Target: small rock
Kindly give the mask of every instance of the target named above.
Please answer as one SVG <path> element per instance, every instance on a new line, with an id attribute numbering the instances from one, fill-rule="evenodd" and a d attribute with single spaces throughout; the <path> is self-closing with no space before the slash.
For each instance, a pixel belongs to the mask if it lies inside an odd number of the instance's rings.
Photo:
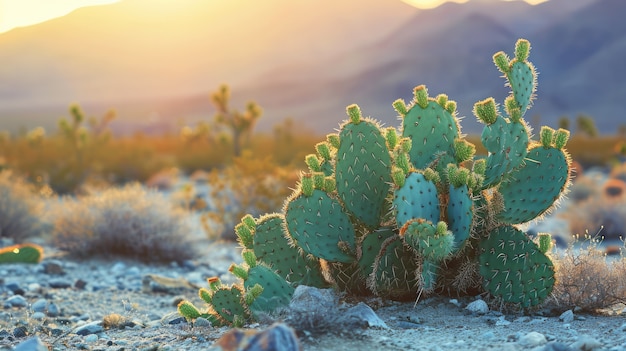
<path id="1" fill-rule="evenodd" d="M 452 299 L 448 301 L 450 302 L 450 303 L 458 307 L 461 307 L 461 305 L 457 299 Z"/>
<path id="2" fill-rule="evenodd" d="M 550 342 L 545 345 L 541 351 L 575 351 L 575 350 L 565 344 L 558 342 Z"/>
<path id="3" fill-rule="evenodd" d="M 406 321 L 400 321 L 396 323 L 396 327 L 403 329 L 416 329 L 420 327 L 420 324 L 415 323 Z"/>
<path id="4" fill-rule="evenodd" d="M 102 321 L 95 321 L 93 322 L 87 323 L 81 326 L 77 327 L 74 331 L 75 334 L 80 335 L 85 335 L 96 334 L 104 331 L 103 324 L 102 326 Z"/>
<path id="5" fill-rule="evenodd" d="M 14 294 L 17 295 L 23 295 L 25 292 L 23 288 L 21 288 L 19 284 L 14 282 L 13 282 L 5 284 L 5 287 Z"/>
<path id="6" fill-rule="evenodd" d="M 81 279 L 77 279 L 74 283 L 74 287 L 79 290 L 82 290 L 86 288 L 87 282 Z"/>
<path id="7" fill-rule="evenodd" d="M 522 336 L 518 342 L 521 346 L 529 348 L 538 346 L 543 345 L 547 343 L 547 339 L 546 338 L 543 334 L 536 332 L 531 332 L 527 334 L 523 336 Z"/>
<path id="8" fill-rule="evenodd" d="M 569 310 L 564 312 L 559 316 L 559 320 L 565 323 L 572 323 L 570 322 L 574 321 L 574 314 L 572 310 Z"/>
<path id="9" fill-rule="evenodd" d="M 7 304 L 11 307 L 26 307 L 28 304 L 27 300 L 24 297 L 20 295 L 14 295 L 5 300 L 5 304 Z"/>
<path id="10" fill-rule="evenodd" d="M 21 338 L 27 336 L 28 332 L 26 327 L 22 326 L 17 326 L 19 327 L 14 328 L 12 332 L 13 336 L 17 338 Z"/>
<path id="11" fill-rule="evenodd" d="M 48 304 L 47 300 L 43 299 L 40 299 L 36 301 L 31 305 L 31 310 L 34 312 L 45 312 L 46 309 Z"/>
<path id="12" fill-rule="evenodd" d="M 59 316 L 60 312 L 58 305 L 57 305 L 54 303 L 50 303 L 47 308 L 47 315 L 51 317 L 55 317 Z"/>
<path id="13" fill-rule="evenodd" d="M 52 275 L 64 275 L 65 273 L 64 269 L 59 261 L 51 260 L 50 261 L 44 262 L 43 265 L 43 269 L 45 274 Z"/>
<path id="14" fill-rule="evenodd" d="M 66 280 L 62 279 L 53 279 L 48 281 L 48 286 L 52 288 L 59 289 L 63 289 L 70 288 L 72 285 L 72 283 Z"/>
<path id="15" fill-rule="evenodd" d="M 218 349 L 224 351 L 235 351 L 239 350 L 254 351 L 300 351 L 299 342 L 294 330 L 282 323 L 277 323 L 262 331 L 234 329 L 228 332 L 218 339 L 211 349 Z"/>
<path id="16" fill-rule="evenodd" d="M 85 337 L 84 341 L 88 343 L 93 343 L 97 342 L 98 338 L 99 337 L 95 334 L 90 334 Z"/>
<path id="17" fill-rule="evenodd" d="M 197 327 L 211 327 L 212 325 L 210 321 L 204 318 L 200 317 L 201 318 L 197 318 L 194 322 L 194 326 Z"/>
<path id="18" fill-rule="evenodd" d="M 115 274 L 113 275 L 118 275 L 123 274 L 126 269 L 126 265 L 122 262 L 116 262 L 111 268 L 111 273 Z"/>
<path id="19" fill-rule="evenodd" d="M 507 320 L 506 320 L 505 316 L 500 316 L 496 322 L 495 323 L 496 326 L 507 326 L 511 324 L 511 322 Z"/>
<path id="20" fill-rule="evenodd" d="M 13 351 L 48 351 L 48 349 L 38 337 L 34 337 L 17 344 L 13 349 Z"/>
<path id="21" fill-rule="evenodd" d="M 481 299 L 472 302 L 467 305 L 466 309 L 473 313 L 478 314 L 485 314 L 490 311 L 489 310 L 487 303 Z"/>
<path id="22" fill-rule="evenodd" d="M 587 336 L 581 336 L 577 341 L 570 345 L 571 348 L 575 350 L 587 351 L 591 351 L 601 349 L 603 346 L 603 344 L 597 340 L 591 337 Z"/>
<path id="23" fill-rule="evenodd" d="M 383 320 L 379 318 L 377 314 L 367 305 L 361 302 L 347 310 L 338 321 L 340 323 L 345 323 L 347 328 L 351 329 L 356 326 L 367 328 L 373 328 L 390 329 Z"/>

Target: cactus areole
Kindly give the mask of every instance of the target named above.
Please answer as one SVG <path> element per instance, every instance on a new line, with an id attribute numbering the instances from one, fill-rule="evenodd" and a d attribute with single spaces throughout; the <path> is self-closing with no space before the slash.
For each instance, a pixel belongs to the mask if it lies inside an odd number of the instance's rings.
<path id="1" fill-rule="evenodd" d="M 270 311 L 287 303 L 294 287 L 301 284 L 323 287 L 332 286 L 351 294 L 371 294 L 389 299 L 412 300 L 434 293 L 463 294 L 487 293 L 502 302 L 528 308 L 541 304 L 550 294 L 554 285 L 554 267 L 547 252 L 517 226 L 538 219 L 553 208 L 570 184 L 571 162 L 565 147 L 569 132 L 542 127 L 540 140 L 533 140 L 523 116 L 532 105 L 536 90 L 537 74 L 529 60 L 530 42 L 518 39 L 512 60 L 504 52 L 495 53 L 493 60 L 512 91 L 499 108 L 493 97 L 477 102 L 472 110 L 484 127 L 481 138 L 488 155 L 474 156 L 475 146 L 463 138 L 455 103 L 443 93 L 432 98 L 424 85 L 414 88 L 414 99 L 408 104 L 400 99 L 392 103 L 401 120 L 399 128 L 382 128 L 374 119 L 363 117 L 357 105 L 347 107 L 349 118 L 341 124 L 337 134 L 331 134 L 315 147 L 318 153 L 306 156 L 308 171 L 303 172 L 298 186 L 285 202 L 282 212 L 254 218 L 246 215 L 237 229 L 246 265 L 235 270 L 243 281 L 225 294 L 220 290 L 204 295 L 209 307 L 203 314 L 185 302 L 178 311 L 190 319 L 205 316 L 216 323 L 231 324 L 235 321 L 219 311 L 226 309 L 242 318 L 254 318 L 258 313 Z"/>

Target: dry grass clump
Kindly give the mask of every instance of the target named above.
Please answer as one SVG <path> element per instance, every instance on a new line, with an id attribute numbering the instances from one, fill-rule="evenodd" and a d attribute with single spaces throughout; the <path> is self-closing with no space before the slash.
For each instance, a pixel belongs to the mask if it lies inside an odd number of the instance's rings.
<path id="1" fill-rule="evenodd" d="M 613 306 L 619 303 L 626 303 L 626 258 L 621 254 L 617 257 L 607 257 L 605 248 L 600 245 L 600 239 L 588 238 L 581 244 L 571 246 L 561 254 L 553 258 L 556 271 L 556 282 L 553 292 L 553 296 L 558 304 L 566 308 L 578 307 L 583 310 L 592 312 Z"/>
<path id="2" fill-rule="evenodd" d="M 54 214 L 54 223 L 53 244 L 77 257 L 106 256 L 122 256 L 146 262 L 162 262 L 181 261 L 195 257 L 195 250 L 190 238 L 190 229 L 185 212 L 172 206 L 170 202 L 158 192 L 145 189 L 138 184 L 117 188 L 111 188 L 98 193 L 91 194 L 78 198 L 65 198 L 58 205 Z"/>
<path id="3" fill-rule="evenodd" d="M 27 238 L 39 235 L 41 232 L 43 223 L 41 219 L 42 202 L 38 195 L 30 185 L 20 178 L 16 177 L 9 171 L 0 171 L 0 238 L 9 238 L 15 242 L 22 242 Z"/>

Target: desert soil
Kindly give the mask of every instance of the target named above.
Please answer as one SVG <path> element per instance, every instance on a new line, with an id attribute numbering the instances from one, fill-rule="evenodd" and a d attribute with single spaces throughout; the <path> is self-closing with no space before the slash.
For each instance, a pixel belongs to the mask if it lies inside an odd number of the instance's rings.
<path id="1" fill-rule="evenodd" d="M 0 268 L 0 350 L 21 350 L 19 345 L 37 336 L 48 350 L 185 350 L 189 351 L 206 350 L 229 328 L 214 328 L 205 324 L 192 326 L 177 315 L 175 306 L 183 297 L 202 307 L 197 295 L 197 286 L 206 286 L 206 278 L 217 275 L 227 282 L 233 280 L 227 270 L 232 261 L 240 262 L 239 251 L 233 243 L 204 243 L 206 255 L 192 262 L 166 265 L 148 265 L 122 259 L 101 259 L 77 260 L 69 258 L 49 247 L 47 257 L 39 265 L 3 264 Z M 479 297 L 452 299 L 448 297 L 436 297 L 423 300 L 416 304 L 370 299 L 364 300 L 386 324 L 388 328 L 349 328 L 338 324 L 332 331 L 321 334 L 305 330 L 299 331 L 301 348 L 307 351 L 346 350 L 626 350 L 626 319 L 619 308 L 612 311 L 612 315 L 568 314 L 561 316 L 562 310 L 541 310 L 529 315 L 514 312 L 502 313 L 494 309 L 481 313 L 472 313 L 465 307 Z M 245 328 L 263 329 L 269 326 L 271 321 L 249 325 Z M 357 301 L 343 301 L 347 306 Z"/>

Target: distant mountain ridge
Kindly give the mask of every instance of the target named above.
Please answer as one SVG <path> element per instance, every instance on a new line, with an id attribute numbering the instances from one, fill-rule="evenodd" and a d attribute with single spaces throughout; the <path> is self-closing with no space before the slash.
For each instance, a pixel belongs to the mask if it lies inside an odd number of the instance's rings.
<path id="1" fill-rule="evenodd" d="M 139 24 L 131 15 L 117 20 L 118 30 L 102 28 L 94 20 L 97 8 L 85 9 L 46 24 L 0 35 L 0 129 L 54 123 L 66 110 L 69 103 L 78 100 L 88 112 L 98 113 L 110 107 L 118 109 L 121 118 L 114 123 L 118 131 L 140 130 L 159 132 L 212 115 L 207 94 L 223 81 L 232 85 L 234 104 L 241 104 L 248 99 L 256 100 L 265 110 L 259 129 L 269 129 L 288 116 L 319 132 L 331 132 L 345 116 L 345 105 L 358 102 L 365 114 L 392 125 L 398 124 L 391 103 L 398 98 L 411 99 L 412 87 L 425 83 L 432 95 L 444 92 L 457 101 L 466 134 L 480 131 L 471 111 L 474 102 L 492 95 L 500 102 L 508 92 L 491 60 L 491 54 L 501 50 L 510 53 L 517 38 L 524 37 L 532 42 L 531 58 L 540 73 L 537 99 L 526 119 L 554 126 L 559 117 L 585 113 L 593 116 L 601 132 L 612 133 L 623 120 L 626 108 L 620 101 L 626 94 L 626 70 L 620 69 L 620 61 L 626 54 L 626 23 L 620 18 L 626 11 L 626 2 L 622 0 L 553 0 L 534 6 L 521 2 L 470 1 L 464 4 L 448 3 L 431 10 L 416 10 L 398 1 L 372 0 L 365 7 L 360 0 L 335 1 L 295 2 L 288 0 L 265 0 L 243 8 L 243 0 L 230 0 L 231 7 L 221 9 L 207 20 L 200 0 L 181 0 L 193 9 L 171 8 L 170 13 L 154 14 Z M 108 6 L 104 18 L 119 18 L 120 14 L 139 14 L 143 0 L 128 0 Z M 173 34 L 174 27 L 153 28 L 169 16 L 186 20 L 182 38 Z M 84 41 L 62 41 L 72 23 L 75 28 L 88 28 L 90 36 Z M 138 33 L 128 33 L 128 28 L 155 34 L 143 44 Z M 133 38 L 135 47 L 122 46 L 124 35 Z M 236 25 L 236 19 L 250 21 L 249 29 Z M 149 59 L 128 57 L 143 52 L 150 54 Z M 241 44 L 230 49 L 223 44 L 233 40 Z M 105 60 L 97 53 L 107 53 Z"/>

